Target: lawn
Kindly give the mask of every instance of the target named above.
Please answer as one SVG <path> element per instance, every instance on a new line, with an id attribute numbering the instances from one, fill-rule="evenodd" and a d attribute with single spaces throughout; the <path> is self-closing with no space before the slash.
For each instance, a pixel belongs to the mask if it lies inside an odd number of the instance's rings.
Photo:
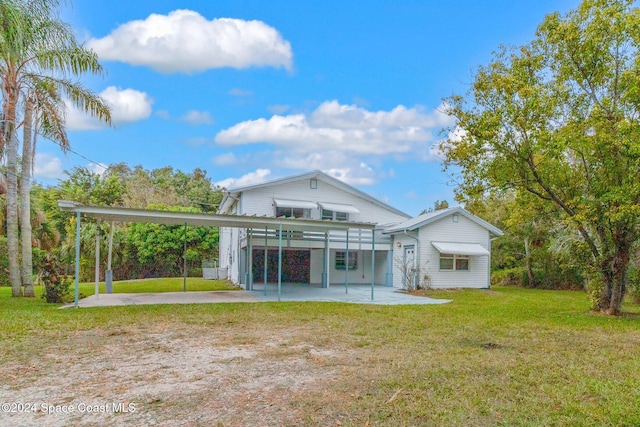
<path id="1" fill-rule="evenodd" d="M 331 303 L 267 303 L 114 307 L 60 310 L 39 300 L 11 300 L 6 289 L 0 289 L 0 346 L 1 401 L 31 401 L 53 405 L 116 402 L 134 403 L 135 413 L 10 414 L 10 422 L 17 425 L 110 424 L 203 425 L 235 426 L 252 425 L 431 426 L 451 425 L 470 426 L 640 426 L 640 319 L 638 306 L 626 305 L 627 315 L 615 318 L 589 313 L 586 294 L 578 292 L 494 288 L 489 291 L 470 290 L 437 292 L 430 295 L 454 300 L 446 305 L 384 306 Z"/>
<path id="2" fill-rule="evenodd" d="M 161 292 L 181 292 L 184 288 L 184 278 L 180 277 L 172 278 L 146 279 L 119 281 L 113 281 L 112 293 L 138 293 Z M 200 278 L 188 277 L 186 283 L 186 287 L 187 291 L 210 291 L 233 290 L 239 290 L 239 288 L 228 281 L 222 280 L 208 280 Z M 95 294 L 95 282 L 91 283 L 79 283 L 79 291 L 81 295 L 86 296 Z M 104 282 L 99 282 L 99 293 L 106 293 L 106 286 Z"/>

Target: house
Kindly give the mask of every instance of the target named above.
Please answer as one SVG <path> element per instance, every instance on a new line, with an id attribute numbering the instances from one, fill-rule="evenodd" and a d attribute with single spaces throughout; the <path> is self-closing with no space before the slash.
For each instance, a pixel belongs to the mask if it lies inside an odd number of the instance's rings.
<path id="1" fill-rule="evenodd" d="M 290 224 L 284 229 L 249 229 L 230 227 L 220 227 L 219 266 L 228 269 L 229 279 L 250 289 L 266 282 L 302 283 L 325 287 L 341 284 L 376 284 L 403 288 L 409 279 L 421 284 L 429 276 L 432 287 L 489 287 L 490 246 L 492 238 L 503 234 L 500 230 L 461 208 L 444 209 L 413 218 L 401 211 L 320 171 L 315 171 L 259 184 L 233 189 L 226 193 L 217 214 L 244 216 L 295 219 L 295 227 Z M 318 225 L 323 225 L 323 231 L 318 231 Z"/>

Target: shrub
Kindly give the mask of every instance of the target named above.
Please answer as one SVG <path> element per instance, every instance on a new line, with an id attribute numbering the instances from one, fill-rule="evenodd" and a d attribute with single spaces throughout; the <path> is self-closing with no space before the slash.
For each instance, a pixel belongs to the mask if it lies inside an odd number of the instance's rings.
<path id="1" fill-rule="evenodd" d="M 203 275 L 203 273 L 202 268 L 189 268 L 187 272 L 188 277 L 202 277 Z"/>
<path id="2" fill-rule="evenodd" d="M 627 273 L 627 292 L 630 297 L 635 304 L 640 304 L 640 267 L 630 267 Z"/>
<path id="3" fill-rule="evenodd" d="M 45 259 L 41 272 L 41 278 L 44 288 L 43 298 L 49 303 L 63 303 L 67 301 L 70 295 L 71 279 L 64 275 L 62 266 L 56 257 L 48 254 Z"/>
<path id="4" fill-rule="evenodd" d="M 524 268 L 520 267 L 515 267 L 513 268 L 495 271 L 491 275 L 491 284 L 501 286 L 524 286 L 525 284 L 526 273 Z"/>
<path id="5" fill-rule="evenodd" d="M 0 235 L 0 286 L 10 286 L 9 275 L 8 252 L 7 242 L 5 237 Z"/>

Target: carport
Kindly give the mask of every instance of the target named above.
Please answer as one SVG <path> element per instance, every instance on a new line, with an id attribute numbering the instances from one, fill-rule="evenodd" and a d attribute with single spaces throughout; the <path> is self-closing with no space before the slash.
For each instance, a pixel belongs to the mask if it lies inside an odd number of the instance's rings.
<path id="1" fill-rule="evenodd" d="M 98 221 L 104 221 L 124 223 L 130 222 L 163 224 L 168 225 L 228 227 L 246 229 L 251 234 L 253 230 L 263 230 L 266 235 L 270 230 L 277 236 L 278 246 L 278 301 L 280 301 L 282 289 L 282 266 L 283 234 L 291 232 L 322 232 L 328 245 L 330 231 L 344 231 L 346 235 L 346 255 L 348 260 L 349 248 L 349 229 L 370 230 L 372 235 L 371 246 L 371 300 L 374 299 L 375 253 L 375 224 L 370 223 L 354 222 L 275 217 L 241 216 L 237 215 L 175 212 L 122 208 L 86 206 L 74 201 L 59 200 L 58 205 L 61 210 L 66 212 L 75 213 L 76 217 L 75 278 L 74 306 L 78 308 L 80 267 L 80 253 L 81 249 L 80 238 L 82 217 L 94 218 Z M 99 233 L 96 237 L 96 296 L 98 296 L 99 258 Z M 348 280 L 345 274 L 345 292 L 348 293 Z M 251 271 L 252 261 L 250 256 L 248 262 L 248 271 Z M 112 245 L 110 243 L 108 259 L 111 260 Z M 253 278 L 249 277 L 247 282 L 251 284 Z M 186 268 L 185 270 L 185 285 L 186 283 Z M 107 269 L 107 276 L 111 273 Z M 107 267 L 110 269 L 110 260 Z M 325 269 L 329 268 L 327 262 Z"/>

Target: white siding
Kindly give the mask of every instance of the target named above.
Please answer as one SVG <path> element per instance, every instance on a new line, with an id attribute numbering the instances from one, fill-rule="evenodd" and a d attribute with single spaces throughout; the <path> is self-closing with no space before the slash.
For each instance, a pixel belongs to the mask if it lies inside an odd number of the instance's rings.
<path id="1" fill-rule="evenodd" d="M 420 254 L 421 264 L 427 263 L 427 270 L 431 277 L 433 287 L 448 288 L 464 287 L 469 288 L 489 288 L 488 278 L 489 256 L 470 257 L 469 264 L 469 271 L 439 271 L 439 252 L 431 245 L 431 241 L 470 243 L 476 243 L 489 250 L 489 231 L 463 216 L 458 214 L 458 223 L 452 221 L 452 214 L 420 229 L 420 239 L 422 243 Z"/>
<path id="2" fill-rule="evenodd" d="M 316 189 L 310 188 L 310 179 L 304 179 L 295 182 L 244 191 L 242 195 L 241 210 L 238 214 L 275 216 L 275 209 L 272 199 L 277 198 L 315 202 L 326 202 L 351 205 L 357 208 L 361 213 L 349 215 L 349 221 L 368 222 L 380 224 L 395 223 L 406 220 L 406 217 L 398 214 L 318 179 Z M 321 215 L 320 209 L 316 209 L 311 212 L 312 219 L 320 219 Z"/>

